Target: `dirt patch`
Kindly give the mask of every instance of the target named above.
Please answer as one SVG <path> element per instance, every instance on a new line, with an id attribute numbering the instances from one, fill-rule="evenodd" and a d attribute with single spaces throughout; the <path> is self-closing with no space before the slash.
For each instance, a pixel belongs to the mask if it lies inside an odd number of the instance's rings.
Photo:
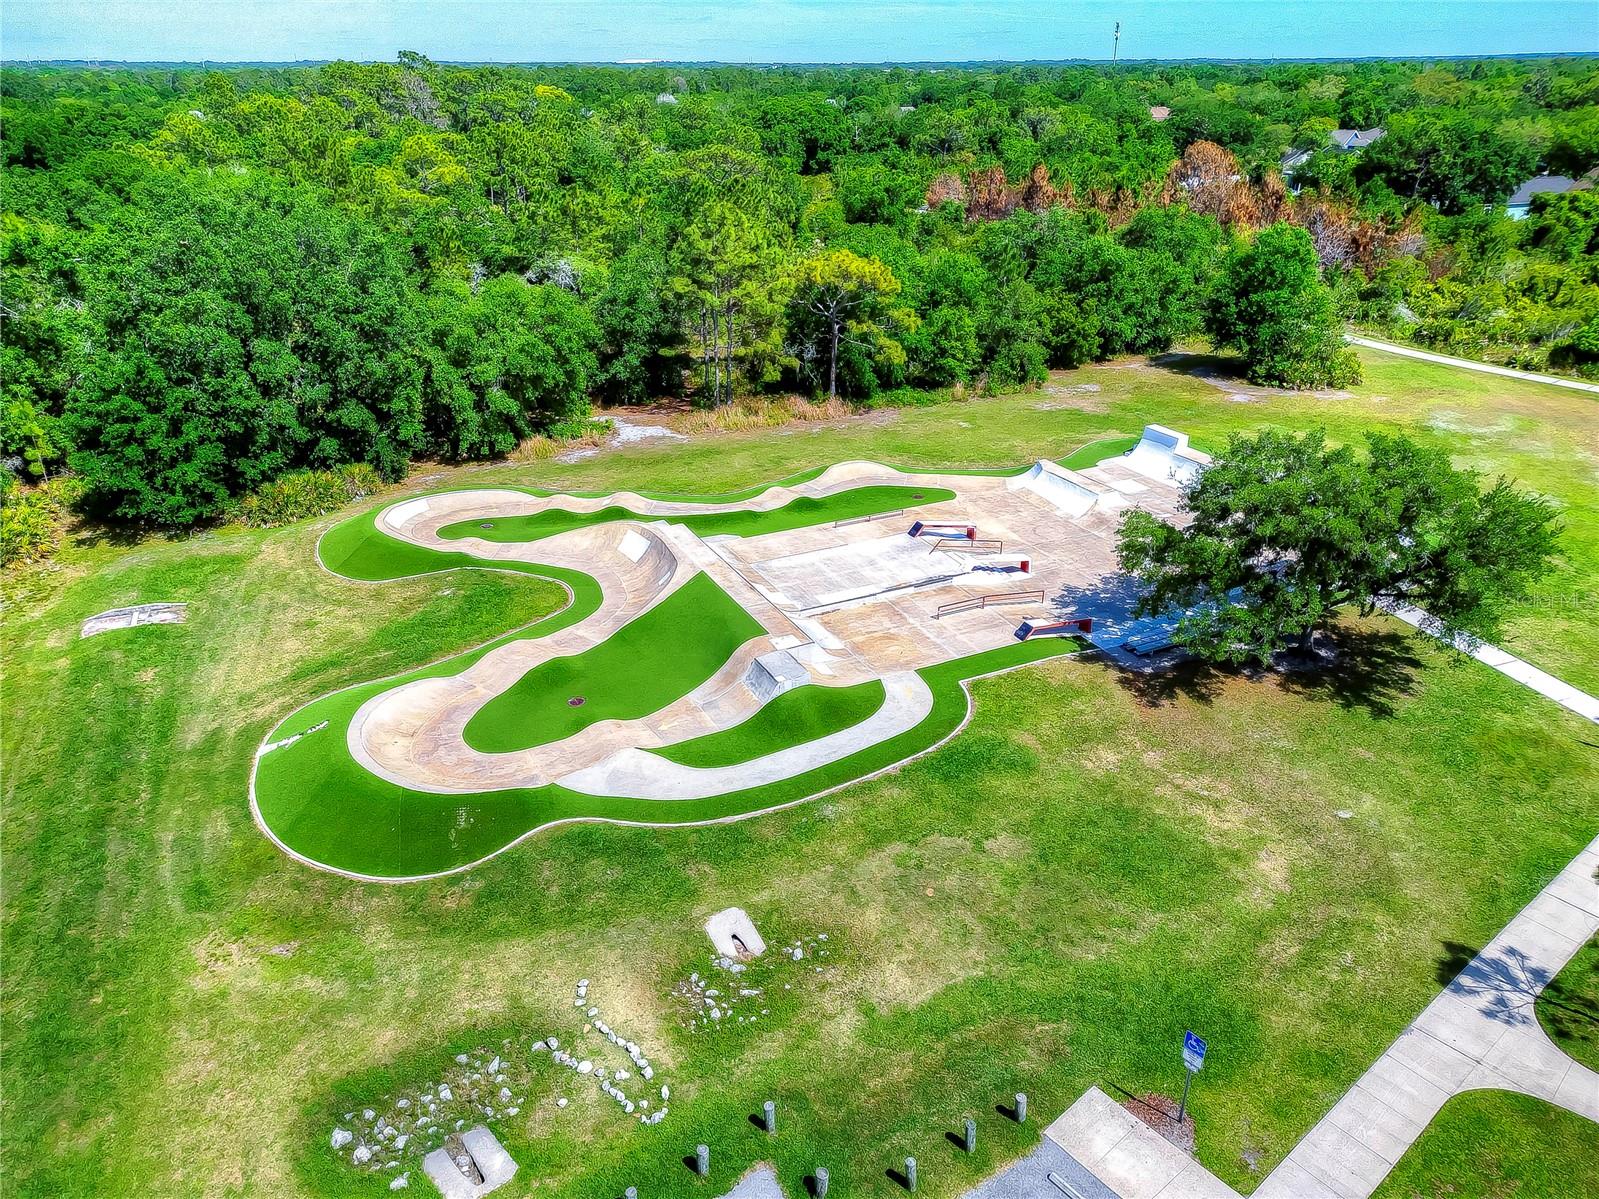
<path id="1" fill-rule="evenodd" d="M 1092 383 L 1078 384 L 1068 384 L 1053 380 L 1040 388 L 1040 394 L 1046 398 L 1032 404 L 1033 409 L 1043 411 L 1066 410 L 1094 413 L 1103 413 L 1109 410 L 1110 404 L 1100 385 Z"/>
<path id="2" fill-rule="evenodd" d="M 1188 1154 L 1195 1153 L 1195 1124 L 1191 1113 L 1185 1113 L 1180 1124 L 1177 1118 L 1179 1105 L 1177 1101 L 1156 1093 L 1149 1093 L 1142 1096 L 1130 1097 L 1122 1101 L 1122 1106 L 1141 1121 Z"/>
<path id="3" fill-rule="evenodd" d="M 1353 398 L 1353 393 L 1340 389 L 1321 389 L 1301 391 L 1257 385 L 1249 382 L 1237 373 L 1237 361 L 1218 356 L 1178 352 L 1151 357 L 1145 364 L 1148 368 L 1181 373 L 1227 393 L 1229 400 L 1242 403 L 1259 402 L 1277 398 L 1312 398 L 1326 400 L 1345 400 Z"/>

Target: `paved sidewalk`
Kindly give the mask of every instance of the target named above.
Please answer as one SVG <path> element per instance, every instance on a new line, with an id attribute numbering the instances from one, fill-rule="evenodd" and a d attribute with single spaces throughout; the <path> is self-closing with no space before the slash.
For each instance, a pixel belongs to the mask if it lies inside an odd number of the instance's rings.
<path id="1" fill-rule="evenodd" d="M 1578 390 L 1599 393 L 1599 385 L 1564 377 L 1540 374 L 1464 359 L 1457 358 L 1361 336 L 1349 335 L 1345 339 L 1352 344 L 1399 355 L 1480 372 Z"/>
<path id="2" fill-rule="evenodd" d="M 1533 1008 L 1536 997 L 1599 928 L 1599 838 L 1595 838 L 1464 968 L 1252 1193 L 1251 1199 L 1368 1199 L 1449 1098 L 1472 1089 L 1503 1089 L 1534 1096 L 1599 1122 L 1599 1073 L 1579 1064 L 1554 1045 L 1540 1027 Z M 1065 1152 L 1071 1171 L 1048 1170 L 1060 1155 L 1047 1147 L 969 1194 L 968 1199 L 1005 1199 L 1099 1194 L 1070 1181 L 1082 1169 L 1122 1199 L 1239 1199 L 1236 1192 L 1097 1088 L 1091 1088 L 1045 1132 L 1045 1143 Z M 1067 1175 L 1069 1190 L 1050 1173 Z"/>
<path id="3" fill-rule="evenodd" d="M 1452 642 L 1456 648 L 1589 720 L 1599 723 L 1599 699 L 1568 684 L 1500 648 L 1463 637 L 1456 637 Z M 1386 610 L 1402 621 L 1432 635 L 1425 623 L 1429 618 L 1423 610 L 1409 605 L 1385 606 Z"/>
<path id="4" fill-rule="evenodd" d="M 1599 1074 L 1575 1062 L 1548 1039 L 1533 1013 L 1536 996 L 1599 928 L 1599 841 L 1597 837 L 1454 979 L 1254 1192 L 1254 1199 L 1366 1199 L 1450 1097 L 1467 1090 L 1493 1088 L 1522 1092 L 1599 1121 Z"/>
<path id="5" fill-rule="evenodd" d="M 1097 1087 L 1092 1087 L 1046 1130 L 1045 1138 L 1056 1145 L 1122 1199 L 1239 1199 L 1235 1191 Z M 1087 1199 L 1088 1191 L 1074 1187 Z"/>

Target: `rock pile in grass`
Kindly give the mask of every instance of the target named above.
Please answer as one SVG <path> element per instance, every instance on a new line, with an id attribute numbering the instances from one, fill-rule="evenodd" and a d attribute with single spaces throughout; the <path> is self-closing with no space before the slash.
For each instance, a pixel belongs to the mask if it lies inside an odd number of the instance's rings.
<path id="1" fill-rule="evenodd" d="M 347 1111 L 331 1132 L 329 1146 L 353 1165 L 371 1172 L 391 1171 L 418 1160 L 469 1125 L 484 1120 L 515 1118 L 522 1110 L 533 1087 L 533 1053 L 525 1048 L 518 1052 L 515 1040 L 507 1037 L 496 1052 L 481 1046 L 457 1055 L 436 1081 L 410 1090 L 387 1094 L 370 1106 Z"/>
<path id="2" fill-rule="evenodd" d="M 372 1104 L 345 1112 L 328 1136 L 331 1150 L 357 1168 L 374 1174 L 416 1164 L 432 1150 L 454 1144 L 462 1130 L 480 1122 L 501 1122 L 519 1117 L 535 1092 L 550 1090 L 549 1063 L 589 1080 L 625 1114 L 651 1126 L 665 1120 L 670 1087 L 656 1082 L 656 1069 L 643 1047 L 610 1025 L 589 997 L 589 979 L 581 979 L 575 989 L 574 1007 L 587 1019 L 571 1048 L 551 1034 L 530 1042 L 507 1037 L 496 1051 L 482 1046 L 460 1053 L 428 1084 L 383 1096 Z M 604 1050 L 600 1040 L 617 1050 L 613 1063 L 597 1059 Z M 394 1190 L 408 1186 L 408 1174 L 396 1174 Z M 564 1094 L 555 1099 L 556 1109 L 565 1109 L 570 1101 Z M 586 1041 L 596 1042 L 590 1047 L 576 1048 Z"/>
<path id="3" fill-rule="evenodd" d="M 771 1015 L 771 1004 L 778 994 L 792 991 L 797 981 L 802 987 L 807 975 L 825 974 L 829 968 L 830 951 L 827 933 L 819 933 L 770 947 L 764 956 L 748 960 L 739 960 L 715 953 L 709 954 L 709 969 L 703 974 L 696 970 L 675 985 L 671 993 L 687 1027 L 694 1032 L 731 1029 L 754 1025 Z"/>

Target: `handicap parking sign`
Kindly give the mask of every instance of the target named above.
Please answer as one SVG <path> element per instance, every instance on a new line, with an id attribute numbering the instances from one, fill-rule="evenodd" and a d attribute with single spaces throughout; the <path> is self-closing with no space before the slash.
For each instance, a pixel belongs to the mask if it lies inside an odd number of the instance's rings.
<path id="1" fill-rule="evenodd" d="M 1185 1067 L 1190 1073 L 1197 1072 L 1202 1068 L 1207 1048 L 1206 1041 L 1191 1031 L 1185 1031 L 1183 1050 L 1183 1058 Z"/>

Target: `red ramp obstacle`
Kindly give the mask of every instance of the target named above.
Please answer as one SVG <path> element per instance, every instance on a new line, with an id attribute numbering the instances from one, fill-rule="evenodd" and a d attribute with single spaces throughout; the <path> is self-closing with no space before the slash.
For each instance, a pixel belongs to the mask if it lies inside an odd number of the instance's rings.
<path id="1" fill-rule="evenodd" d="M 908 531 L 908 535 L 913 538 L 928 536 L 946 539 L 964 538 L 975 542 L 977 530 L 975 526 L 958 522 L 936 523 L 916 520 Z"/>
<path id="2" fill-rule="evenodd" d="M 1050 636 L 1069 635 L 1078 633 L 1087 634 L 1092 631 L 1093 618 L 1069 618 L 1050 620 L 1024 620 L 1018 627 L 1014 635 L 1017 640 L 1024 641 L 1036 636 Z"/>

